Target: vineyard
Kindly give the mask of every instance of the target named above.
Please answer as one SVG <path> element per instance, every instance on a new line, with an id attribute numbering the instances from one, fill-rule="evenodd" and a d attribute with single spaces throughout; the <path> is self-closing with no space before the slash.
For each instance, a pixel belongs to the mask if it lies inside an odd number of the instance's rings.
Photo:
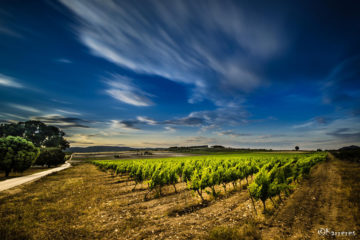
<path id="1" fill-rule="evenodd" d="M 254 201 L 261 201 L 265 212 L 266 208 L 266 200 L 270 199 L 272 201 L 276 196 L 282 202 L 282 194 L 288 195 L 298 182 L 303 178 L 309 174 L 311 167 L 326 159 L 327 153 L 299 153 L 295 154 L 285 153 L 278 154 L 274 153 L 253 153 L 251 154 L 215 155 L 205 156 L 150 159 L 112 160 L 92 161 L 93 164 L 97 166 L 102 170 L 111 172 L 112 174 L 126 176 L 131 180 L 135 181 L 134 190 L 138 184 L 147 183 L 147 191 L 143 200 L 147 200 L 149 193 L 156 191 L 156 196 L 162 196 L 161 190 L 165 186 L 173 186 L 175 194 L 177 191 L 176 184 L 182 182 L 186 183 L 187 187 L 197 193 L 202 201 L 206 201 L 206 194 L 211 196 L 216 199 L 220 193 L 219 186 L 221 186 L 225 194 L 230 188 L 235 189 L 242 189 L 241 182 L 245 182 L 256 213 Z"/>

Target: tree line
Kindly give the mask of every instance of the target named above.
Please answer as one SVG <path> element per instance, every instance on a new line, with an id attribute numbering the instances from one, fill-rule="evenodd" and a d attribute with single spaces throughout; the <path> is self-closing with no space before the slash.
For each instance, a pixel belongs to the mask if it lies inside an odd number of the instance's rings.
<path id="1" fill-rule="evenodd" d="M 27 122 L 5 123 L 0 124 L 0 170 L 4 172 L 7 178 L 11 172 L 22 172 L 34 165 L 47 165 L 48 167 L 60 164 L 65 162 L 65 155 L 63 151 L 70 146 L 69 142 L 64 138 L 65 133 L 56 126 L 49 126 L 40 121 L 25 121 Z"/>

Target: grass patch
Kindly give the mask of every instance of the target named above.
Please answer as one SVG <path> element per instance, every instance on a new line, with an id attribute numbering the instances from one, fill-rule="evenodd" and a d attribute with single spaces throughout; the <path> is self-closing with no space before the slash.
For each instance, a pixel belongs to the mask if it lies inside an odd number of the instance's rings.
<path id="1" fill-rule="evenodd" d="M 93 170 L 92 165 L 84 167 L 72 168 L 59 173 L 52 174 L 46 177 L 26 186 L 23 190 L 13 195 L 7 195 L 1 192 L 0 205 L 0 239 L 6 240 L 15 239 L 87 239 L 96 238 L 93 231 L 95 222 L 91 219 L 87 219 L 86 215 L 89 205 L 94 206 L 96 212 L 96 205 L 94 204 L 101 194 L 101 188 L 93 188 L 91 184 L 83 184 L 86 179 L 86 173 Z M 81 218 L 86 218 L 87 224 L 81 224 Z"/>
<path id="2" fill-rule="evenodd" d="M 249 222 L 239 227 L 237 226 L 219 226 L 212 229 L 206 237 L 205 239 L 208 240 L 259 240 L 261 239 L 261 235 L 255 224 L 253 222 Z"/>

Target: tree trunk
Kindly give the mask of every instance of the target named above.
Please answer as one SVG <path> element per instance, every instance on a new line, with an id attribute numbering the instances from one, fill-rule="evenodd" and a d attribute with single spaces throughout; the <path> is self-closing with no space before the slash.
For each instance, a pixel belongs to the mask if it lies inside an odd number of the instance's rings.
<path id="1" fill-rule="evenodd" d="M 134 192 L 137 185 L 137 182 L 135 182 L 135 185 L 133 189 L 132 188 L 132 192 L 133 190 Z"/>
<path id="2" fill-rule="evenodd" d="M 5 177 L 8 177 L 10 172 L 9 170 L 5 170 Z"/>
<path id="3" fill-rule="evenodd" d="M 144 197 L 144 201 L 148 200 L 147 199 L 147 195 L 153 190 L 149 190 L 145 195 Z"/>
<path id="4" fill-rule="evenodd" d="M 217 194 L 215 188 L 215 186 L 211 186 L 212 194 L 214 197 L 215 198 L 217 198 Z"/>
<path id="5" fill-rule="evenodd" d="M 248 180 L 248 176 L 246 176 L 246 181 L 248 186 L 249 185 Z"/>
<path id="6" fill-rule="evenodd" d="M 275 208 L 276 206 L 276 205 L 273 199 L 272 198 L 271 196 L 270 199 L 273 204 Z"/>
<path id="7" fill-rule="evenodd" d="M 257 215 L 257 213 L 254 201 L 252 195 L 251 197 L 251 193 L 250 196 L 254 210 L 256 215 Z"/>
<path id="8" fill-rule="evenodd" d="M 222 184 L 224 189 L 225 193 L 227 192 L 226 189 L 226 183 L 224 184 L 225 183 Z"/>
<path id="9" fill-rule="evenodd" d="M 177 192 L 177 190 L 175 185 L 177 184 L 173 184 L 173 185 L 175 192 L 176 194 Z"/>
<path id="10" fill-rule="evenodd" d="M 263 204 L 264 212 L 266 211 L 266 205 L 265 201 L 261 200 Z"/>
<path id="11" fill-rule="evenodd" d="M 202 192 L 198 191 L 200 190 L 198 189 L 196 190 L 202 201 L 203 203 L 204 201 L 204 199 L 202 195 Z"/>

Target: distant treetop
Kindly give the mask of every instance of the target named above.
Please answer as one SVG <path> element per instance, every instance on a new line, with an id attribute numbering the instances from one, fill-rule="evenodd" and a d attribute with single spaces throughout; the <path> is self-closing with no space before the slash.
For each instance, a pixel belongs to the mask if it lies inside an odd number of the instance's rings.
<path id="1" fill-rule="evenodd" d="M 65 138 L 64 140 L 65 133 L 57 127 L 53 126 L 48 126 L 44 123 L 40 121 L 25 121 L 27 122 L 10 123 L 0 124 L 0 137 L 15 136 L 22 137 L 32 142 L 35 146 L 40 147 L 55 147 L 59 148 L 63 150 L 70 147 L 69 143 Z"/>

